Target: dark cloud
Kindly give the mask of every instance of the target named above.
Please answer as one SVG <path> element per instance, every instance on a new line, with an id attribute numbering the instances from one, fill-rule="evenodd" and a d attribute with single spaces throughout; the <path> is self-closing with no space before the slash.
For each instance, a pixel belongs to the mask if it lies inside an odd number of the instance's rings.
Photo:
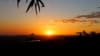
<path id="1" fill-rule="evenodd" d="M 100 7 L 96 7 L 99 8 L 100 8 Z"/>
<path id="2" fill-rule="evenodd" d="M 100 18 L 100 12 L 93 12 L 93 13 L 86 15 L 80 15 L 74 18 L 88 18 L 86 19 L 91 18 Z"/>
<path id="3" fill-rule="evenodd" d="M 100 23 L 99 21 L 95 20 L 91 20 L 83 19 L 85 20 L 79 19 L 62 19 L 60 20 L 55 20 L 55 22 L 64 23 L 90 23 L 90 25 L 94 24 L 95 23 Z"/>
<path id="4" fill-rule="evenodd" d="M 58 22 L 69 23 L 67 22 L 72 23 L 74 23 L 81 22 L 79 23 L 84 22 L 88 22 L 95 23 L 99 23 L 99 21 L 95 20 L 89 20 L 83 19 L 85 20 L 75 19 L 60 19 L 62 20 L 57 20 L 54 22 Z"/>

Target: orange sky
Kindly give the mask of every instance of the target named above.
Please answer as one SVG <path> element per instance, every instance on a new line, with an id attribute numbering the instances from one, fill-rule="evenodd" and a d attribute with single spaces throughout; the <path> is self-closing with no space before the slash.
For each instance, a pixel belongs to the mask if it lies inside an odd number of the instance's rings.
<path id="1" fill-rule="evenodd" d="M 0 35 L 4 34 L 4 35 L 8 34 L 8 35 L 25 34 L 30 34 L 32 33 L 42 35 L 40 34 L 45 34 L 45 32 L 50 30 L 54 32 L 54 34 L 59 35 L 73 35 L 77 33 L 75 32 L 79 32 L 85 30 L 88 32 L 94 31 L 99 32 L 100 32 L 100 23 L 96 23 L 90 26 L 87 26 L 91 23 L 69 23 L 55 22 L 55 20 L 70 19 L 71 19 L 79 15 L 89 14 L 96 11 L 100 11 L 99 7 L 98 9 L 97 7 L 96 9 L 97 5 L 100 6 L 100 3 L 96 3 L 100 1 L 98 0 L 79 0 L 81 1 L 77 0 L 47 0 L 43 2 L 46 4 L 46 7 L 41 9 L 41 11 L 36 17 L 36 14 L 34 12 L 34 8 L 30 9 L 31 10 L 27 13 L 25 13 L 26 7 L 27 9 L 27 4 L 26 4 L 22 1 L 19 8 L 17 8 L 16 3 L 16 1 L 14 0 L 15 1 L 6 0 L 8 1 L 2 0 L 0 2 Z M 100 21 L 100 18 L 92 18 L 95 19 L 98 21 Z M 92 20 L 91 17 L 90 19 Z"/>
<path id="2" fill-rule="evenodd" d="M 3 35 L 3 33 L 6 34 L 29 34 L 33 33 L 36 34 L 41 35 L 45 34 L 45 32 L 50 30 L 54 32 L 53 34 L 56 35 L 75 35 L 77 31 L 78 32 L 85 30 L 88 32 L 94 31 L 99 32 L 100 32 L 100 28 L 99 24 L 94 25 L 92 26 L 88 26 L 88 24 L 76 23 L 68 23 L 54 22 L 55 21 L 51 19 L 47 19 L 47 17 L 44 19 L 39 19 L 35 21 L 32 23 L 27 24 L 27 23 L 22 24 L 18 23 L 14 24 L 7 24 L 7 23 L 0 25 L 1 26 L 2 26 L 0 29 L 0 31 Z"/>

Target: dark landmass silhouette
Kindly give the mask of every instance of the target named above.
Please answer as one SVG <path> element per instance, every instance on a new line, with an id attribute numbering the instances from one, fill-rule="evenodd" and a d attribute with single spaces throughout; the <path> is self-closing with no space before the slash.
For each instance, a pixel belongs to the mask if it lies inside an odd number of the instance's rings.
<path id="1" fill-rule="evenodd" d="M 77 32 L 78 35 L 74 36 L 53 36 L 51 37 L 56 37 L 56 39 L 52 40 L 45 40 L 38 38 L 41 37 L 47 37 L 45 36 L 37 36 L 33 34 L 27 35 L 21 35 L 17 36 L 19 35 L 13 36 L 7 36 L 1 35 L 0 38 L 0 49 L 1 47 L 6 48 L 99 48 L 100 46 L 100 33 L 93 32 L 89 33 L 88 33 L 85 31 L 81 32 Z"/>

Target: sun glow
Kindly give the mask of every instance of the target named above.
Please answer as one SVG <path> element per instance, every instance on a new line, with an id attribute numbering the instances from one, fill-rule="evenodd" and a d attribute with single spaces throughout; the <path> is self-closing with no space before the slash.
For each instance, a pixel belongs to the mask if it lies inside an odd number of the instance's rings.
<path id="1" fill-rule="evenodd" d="M 54 35 L 54 31 L 52 30 L 47 30 L 46 32 L 45 30 L 45 35 L 52 36 L 50 35 Z"/>

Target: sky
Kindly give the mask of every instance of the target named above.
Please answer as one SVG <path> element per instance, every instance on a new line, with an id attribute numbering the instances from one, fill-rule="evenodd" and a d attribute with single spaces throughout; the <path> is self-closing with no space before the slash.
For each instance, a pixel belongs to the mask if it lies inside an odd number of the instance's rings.
<path id="1" fill-rule="evenodd" d="M 17 0 L 0 0 L 0 35 L 10 35 L 25 34 L 29 34 L 33 33 L 36 34 L 40 34 L 40 35 L 45 33 L 46 31 L 50 30 L 54 32 L 54 34 L 63 35 L 72 35 L 77 33 L 75 32 L 79 32 L 85 30 L 88 32 L 94 31 L 99 32 L 100 32 L 100 23 L 96 23 L 94 21 L 94 24 L 90 26 L 87 26 L 91 24 L 91 21 L 87 22 L 79 22 L 78 19 L 85 20 L 97 20 L 99 22 L 100 20 L 100 16 L 99 12 L 98 14 L 94 13 L 99 17 L 95 17 L 95 16 L 91 18 L 88 18 L 86 15 L 91 16 L 92 13 L 94 12 L 98 12 L 100 11 L 100 0 L 43 0 L 44 4 L 45 4 L 45 8 L 42 8 L 40 13 L 37 16 L 35 13 L 34 8 L 30 9 L 31 10 L 27 13 L 25 13 L 26 7 L 27 9 L 28 4 L 25 4 L 25 0 L 22 1 L 19 7 L 20 8 L 17 8 L 16 1 Z M 72 19 L 76 19 L 76 17 L 80 17 L 78 16 L 82 16 L 81 17 L 77 19 L 78 20 L 70 20 Z M 70 23 L 63 22 L 61 21 L 65 20 Z M 74 21 L 77 23 L 72 23 L 72 21 Z M 84 17 L 85 14 L 85 17 L 86 18 L 80 18 L 83 17 Z M 93 13 L 92 17 L 94 15 Z M 67 21 L 68 20 L 70 21 Z"/>

